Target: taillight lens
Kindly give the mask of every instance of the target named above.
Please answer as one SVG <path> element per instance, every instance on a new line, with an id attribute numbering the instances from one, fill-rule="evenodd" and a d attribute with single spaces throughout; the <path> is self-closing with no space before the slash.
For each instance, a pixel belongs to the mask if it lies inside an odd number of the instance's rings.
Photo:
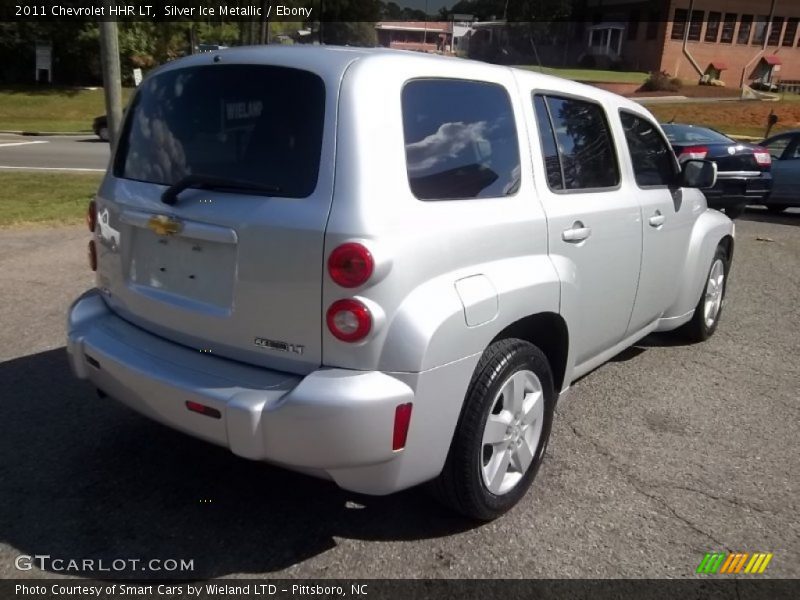
<path id="1" fill-rule="evenodd" d="M 771 165 L 772 160 L 769 152 L 767 149 L 758 147 L 754 152 L 754 157 L 757 163 L 761 166 L 767 166 Z"/>
<path id="2" fill-rule="evenodd" d="M 692 146 L 683 149 L 677 158 L 682 162 L 688 160 L 700 160 L 705 159 L 708 153 L 708 148 L 704 146 Z"/>
<path id="3" fill-rule="evenodd" d="M 86 222 L 87 226 L 91 232 L 94 232 L 97 222 L 97 214 L 96 203 L 93 199 L 88 206 L 86 217 Z"/>
<path id="4" fill-rule="evenodd" d="M 97 271 L 97 255 L 95 241 L 91 240 L 88 244 L 88 259 L 89 265 L 92 271 Z"/>
<path id="5" fill-rule="evenodd" d="M 327 311 L 326 319 L 329 330 L 337 339 L 347 342 L 356 342 L 365 338 L 369 333 L 372 327 L 372 316 L 368 308 L 360 301 L 353 299 L 342 299 L 333 303 Z"/>
<path id="6" fill-rule="evenodd" d="M 357 287 L 367 282 L 372 275 L 374 268 L 374 260 L 369 250 L 359 243 L 350 242 L 341 245 L 334 249 L 328 259 L 328 269 L 331 279 L 340 286 L 347 288 Z"/>

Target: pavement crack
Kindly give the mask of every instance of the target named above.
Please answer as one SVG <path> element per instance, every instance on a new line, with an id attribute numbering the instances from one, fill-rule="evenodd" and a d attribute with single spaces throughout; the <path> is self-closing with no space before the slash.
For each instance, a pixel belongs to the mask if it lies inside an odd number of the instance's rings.
<path id="1" fill-rule="evenodd" d="M 661 487 L 692 492 L 708 498 L 712 500 L 725 502 L 737 508 L 746 509 L 762 514 L 774 516 L 774 512 L 768 509 L 761 508 L 735 498 L 729 498 L 722 496 L 718 496 L 708 492 L 687 486 L 679 485 L 662 485 Z"/>
<path id="2" fill-rule="evenodd" d="M 645 489 L 648 484 L 626 470 L 626 466 L 618 461 L 610 452 L 594 439 L 581 433 L 573 423 L 567 421 L 566 423 L 576 437 L 589 442 L 599 455 L 605 458 L 609 465 L 615 470 L 640 494 L 663 507 L 670 514 L 698 534 L 712 541 L 717 547 L 722 548 L 730 552 L 730 548 L 724 543 L 716 538 L 709 532 L 704 530 L 691 520 L 677 512 L 666 499 Z"/>

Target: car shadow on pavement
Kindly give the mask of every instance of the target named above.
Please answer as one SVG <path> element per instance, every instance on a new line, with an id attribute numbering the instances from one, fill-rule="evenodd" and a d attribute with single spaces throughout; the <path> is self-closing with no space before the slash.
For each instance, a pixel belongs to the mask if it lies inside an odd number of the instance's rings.
<path id="1" fill-rule="evenodd" d="M 365 497 L 343 491 L 333 484 L 237 457 L 227 451 L 161 426 L 112 401 L 99 399 L 88 384 L 74 379 L 69 370 L 64 347 L 0 363 L 1 417 L 0 425 L 0 542 L 23 554 L 65 559 L 102 559 L 107 567 L 113 559 L 193 559 L 194 571 L 181 573 L 139 572 L 141 568 L 108 573 L 81 573 L 94 578 L 164 578 L 203 579 L 234 573 L 259 574 L 280 570 L 321 554 L 337 545 L 335 537 L 359 540 L 411 540 L 444 536 L 476 527 L 475 523 L 451 514 L 418 488 L 383 498 Z"/>
<path id="2" fill-rule="evenodd" d="M 786 212 L 786 211 L 774 213 L 770 212 L 763 208 L 748 207 L 746 211 L 739 219 L 748 221 L 768 223 L 800 226 L 800 212 Z"/>

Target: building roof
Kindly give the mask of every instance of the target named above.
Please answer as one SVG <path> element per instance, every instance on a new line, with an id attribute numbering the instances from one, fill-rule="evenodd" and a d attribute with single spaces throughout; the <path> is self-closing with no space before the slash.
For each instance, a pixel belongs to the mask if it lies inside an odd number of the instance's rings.
<path id="1" fill-rule="evenodd" d="M 725 70 L 729 68 L 726 62 L 716 59 L 709 63 L 711 67 L 715 69 L 720 71 Z"/>
<path id="2" fill-rule="evenodd" d="M 779 56 L 775 55 L 766 55 L 761 58 L 768 64 L 771 65 L 780 65 L 783 63 L 782 62 Z"/>
<path id="3" fill-rule="evenodd" d="M 420 21 L 400 21 L 398 22 L 384 21 L 376 23 L 375 28 L 383 30 L 410 31 L 451 32 L 452 22 Z"/>

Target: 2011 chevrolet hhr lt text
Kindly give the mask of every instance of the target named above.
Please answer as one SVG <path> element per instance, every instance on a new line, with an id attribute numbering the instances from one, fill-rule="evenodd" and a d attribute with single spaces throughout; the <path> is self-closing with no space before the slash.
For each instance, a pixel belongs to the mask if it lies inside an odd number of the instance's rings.
<path id="1" fill-rule="evenodd" d="M 651 332 L 675 330 L 696 341 L 709 337 L 718 325 L 734 245 L 732 221 L 708 207 L 700 189 L 715 184 L 715 164 L 692 159 L 679 164 L 653 116 L 638 104 L 594 88 L 540 74 L 464 60 L 385 50 L 307 47 L 237 48 L 189 57 L 161 67 L 144 81 L 130 103 L 110 167 L 88 212 L 90 264 L 96 271 L 96 287 L 75 301 L 68 317 L 68 349 L 73 371 L 107 395 L 162 423 L 230 449 L 236 455 L 331 479 L 346 490 L 383 495 L 428 481 L 441 500 L 468 516 L 490 520 L 512 507 L 526 492 L 545 455 L 556 403 L 573 381 Z"/>

